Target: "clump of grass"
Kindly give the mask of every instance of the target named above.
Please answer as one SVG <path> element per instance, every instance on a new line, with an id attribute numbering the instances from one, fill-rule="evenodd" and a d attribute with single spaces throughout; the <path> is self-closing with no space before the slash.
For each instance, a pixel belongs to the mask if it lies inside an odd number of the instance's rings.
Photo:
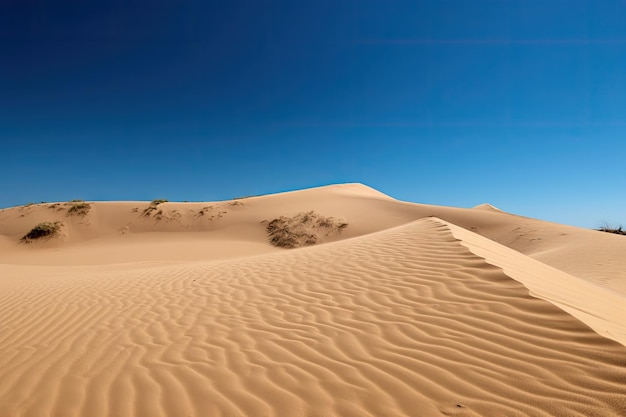
<path id="1" fill-rule="evenodd" d="M 46 240 L 59 235 L 61 228 L 64 223 L 57 221 L 55 222 L 43 222 L 38 224 L 34 227 L 25 235 L 20 240 L 27 243 L 37 240 Z"/>
<path id="2" fill-rule="evenodd" d="M 611 226 L 607 224 L 607 225 L 604 226 L 597 229 L 599 231 L 616 234 L 622 235 L 626 235 L 626 230 L 624 230 L 622 224 L 618 227 Z"/>
<path id="3" fill-rule="evenodd" d="M 269 236 L 269 242 L 275 246 L 285 248 L 294 248 L 313 245 L 320 242 L 325 238 L 331 235 L 341 233 L 343 229 L 347 227 L 349 223 L 329 217 L 325 217 L 313 211 L 309 211 L 290 217 L 282 216 L 271 221 L 267 225 L 266 229 Z"/>
<path id="4" fill-rule="evenodd" d="M 158 205 L 168 202 L 168 200 L 166 199 L 154 199 L 146 209 L 144 209 L 141 215 L 143 217 L 150 217 L 153 211 L 157 210 Z"/>
<path id="5" fill-rule="evenodd" d="M 73 204 L 67 211 L 67 216 L 75 216 L 84 217 L 90 211 L 91 207 L 89 203 L 81 202 Z"/>

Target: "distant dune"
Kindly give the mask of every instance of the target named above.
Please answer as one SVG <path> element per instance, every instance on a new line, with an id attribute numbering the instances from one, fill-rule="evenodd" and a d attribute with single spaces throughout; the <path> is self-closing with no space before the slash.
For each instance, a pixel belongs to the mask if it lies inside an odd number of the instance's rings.
<path id="1" fill-rule="evenodd" d="M 251 416 L 626 416 L 626 237 L 511 215 L 487 204 L 468 209 L 400 202 L 362 184 L 341 184 L 312 189 L 219 202 L 64 202 L 0 209 L 0 417 L 29 416 Z M 296 249 L 276 247 L 275 235 Z"/>
<path id="2" fill-rule="evenodd" d="M 488 203 L 483 203 L 485 204 L 481 204 L 474 207 L 474 209 L 487 210 L 497 211 L 501 211 L 501 210 Z"/>

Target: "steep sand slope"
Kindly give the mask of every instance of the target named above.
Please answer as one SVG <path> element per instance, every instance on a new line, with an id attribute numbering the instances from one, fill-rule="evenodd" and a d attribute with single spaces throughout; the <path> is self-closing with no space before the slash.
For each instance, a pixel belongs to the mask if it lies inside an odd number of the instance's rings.
<path id="1" fill-rule="evenodd" d="M 601 335 L 612 339 L 626 346 L 626 297 L 618 293 L 580 278 L 575 277 L 492 241 L 458 226 L 436 219 L 447 226 L 455 237 L 460 240 L 462 245 L 491 264 L 501 268 L 507 275 L 521 283 L 530 290 L 531 295 L 541 298 L 552 303 L 585 323 Z"/>
<path id="2" fill-rule="evenodd" d="M 466 223 L 463 219 L 449 217 L 448 221 L 461 220 L 455 224 L 467 228 L 549 265 L 568 273 L 611 289 L 626 296 L 626 237 L 608 233 L 585 229 L 517 216 L 506 213 L 495 213 L 490 219 L 486 219 L 481 225 L 475 226 L 472 221 Z"/>
<path id="3" fill-rule="evenodd" d="M 626 348 L 596 334 L 581 322 L 547 302 L 530 296 L 526 288 L 466 248 L 477 243 L 457 241 L 446 224 L 431 218 L 377 233 L 320 246 L 222 261 L 62 267 L 0 265 L 0 415 L 5 416 L 337 416 L 622 416 L 626 414 Z M 513 260 L 524 270 L 524 258 Z"/>

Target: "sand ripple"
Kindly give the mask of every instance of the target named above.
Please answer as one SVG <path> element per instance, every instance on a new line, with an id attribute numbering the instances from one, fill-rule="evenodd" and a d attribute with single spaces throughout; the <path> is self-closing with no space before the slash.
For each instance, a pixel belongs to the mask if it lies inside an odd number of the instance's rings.
<path id="1" fill-rule="evenodd" d="M 87 416 L 277 416 L 626 416 L 626 349 L 596 334 L 583 324 L 546 301 L 530 297 L 527 289 L 461 245 L 443 224 L 426 219 L 380 233 L 317 247 L 221 262 L 137 267 L 48 268 L 36 277 L 0 280 L 0 417 Z"/>

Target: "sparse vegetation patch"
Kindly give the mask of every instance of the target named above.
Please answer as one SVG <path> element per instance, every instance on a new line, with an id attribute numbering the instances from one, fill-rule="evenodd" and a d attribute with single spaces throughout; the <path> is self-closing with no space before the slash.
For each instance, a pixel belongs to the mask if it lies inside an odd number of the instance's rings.
<path id="1" fill-rule="evenodd" d="M 69 208 L 67 212 L 67 216 L 76 216 L 83 217 L 90 211 L 91 207 L 89 203 L 81 202 L 77 203 L 75 203 Z"/>
<path id="2" fill-rule="evenodd" d="M 141 215 L 143 217 L 150 217 L 153 213 L 153 211 L 157 210 L 158 205 L 168 202 L 168 200 L 166 199 L 154 199 L 146 209 L 144 209 Z"/>
<path id="3" fill-rule="evenodd" d="M 152 212 L 157 210 L 157 206 L 155 205 L 151 205 L 144 209 L 141 215 L 143 217 L 150 217 L 152 213 Z"/>
<path id="4" fill-rule="evenodd" d="M 213 210 L 213 206 L 205 206 L 195 214 L 194 213 L 194 218 L 198 218 L 203 216 Z M 193 210 L 192 211 L 193 213 Z"/>
<path id="5" fill-rule="evenodd" d="M 611 226 L 607 224 L 607 225 L 604 226 L 597 229 L 599 231 L 616 234 L 622 235 L 626 235 L 626 230 L 624 230 L 622 224 L 618 227 Z"/>
<path id="6" fill-rule="evenodd" d="M 309 211 L 292 217 L 288 217 L 282 216 L 271 221 L 267 225 L 266 229 L 268 233 L 270 243 L 275 246 L 286 248 L 294 248 L 313 245 L 323 241 L 326 237 L 341 233 L 343 229 L 349 226 L 347 222 L 329 217 L 323 216 L 313 211 Z"/>
<path id="7" fill-rule="evenodd" d="M 39 223 L 25 235 L 20 240 L 27 243 L 37 240 L 41 240 L 48 239 L 58 236 L 63 225 L 63 222 L 56 221 L 58 222 L 47 222 Z"/>

